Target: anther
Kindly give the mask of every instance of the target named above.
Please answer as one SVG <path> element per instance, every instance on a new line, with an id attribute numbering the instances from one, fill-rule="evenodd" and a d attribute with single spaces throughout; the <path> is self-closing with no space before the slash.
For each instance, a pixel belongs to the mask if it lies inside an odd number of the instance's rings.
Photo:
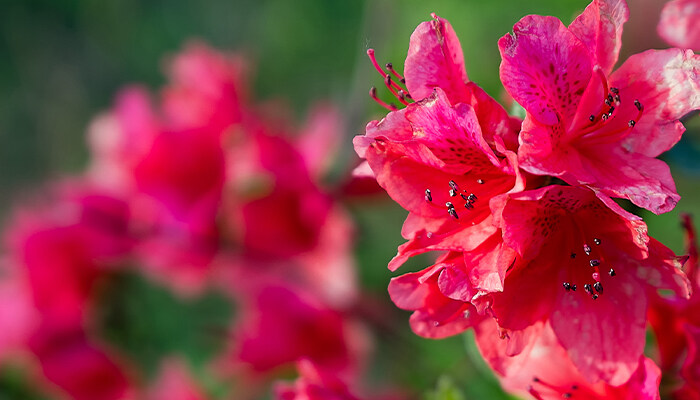
<path id="1" fill-rule="evenodd" d="M 425 192 L 425 200 L 431 202 L 432 202 L 432 195 L 430 189 L 426 189 Z"/>
<path id="2" fill-rule="evenodd" d="M 574 291 L 576 291 L 577 287 L 577 286 L 576 284 L 572 284 L 571 286 L 571 290 Z"/>
<path id="3" fill-rule="evenodd" d="M 477 200 L 477 196 L 475 194 L 471 193 L 470 193 L 467 198 L 468 198 L 468 201 L 473 202 L 475 202 Z"/>
<path id="4" fill-rule="evenodd" d="M 593 294 L 592 297 L 593 300 L 595 300 L 599 297 L 598 294 Z"/>
<path id="5" fill-rule="evenodd" d="M 614 98 L 615 102 L 619 105 L 621 101 L 621 99 L 619 95 L 616 95 Z"/>
<path id="6" fill-rule="evenodd" d="M 636 122 L 633 120 L 629 120 L 628 125 L 631 128 L 635 126 Z"/>
<path id="7" fill-rule="evenodd" d="M 466 195 L 462 193 L 460 193 L 461 198 L 465 201 L 469 201 Z"/>
<path id="8" fill-rule="evenodd" d="M 595 117 L 594 115 L 590 115 L 589 117 L 589 121 L 594 122 L 595 118 Z"/>
<path id="9" fill-rule="evenodd" d="M 619 94 L 619 89 L 615 87 L 611 87 L 610 89 L 610 93 L 611 92 L 615 94 Z"/>
<path id="10" fill-rule="evenodd" d="M 562 396 L 563 399 L 570 399 L 572 396 L 572 394 L 567 392 L 565 393 L 563 393 Z"/>
<path id="11" fill-rule="evenodd" d="M 484 180 L 482 179 L 477 179 L 477 183 L 480 184 L 484 184 Z"/>
<path id="12" fill-rule="evenodd" d="M 592 288 L 590 284 L 584 284 L 584 291 L 589 294 L 592 294 Z"/>
<path id="13" fill-rule="evenodd" d="M 449 194 L 450 197 L 455 197 L 457 194 L 455 190 L 454 189 L 450 189 Z"/>
<path id="14" fill-rule="evenodd" d="M 589 261 L 590 266 L 592 267 L 596 267 L 600 265 L 600 261 L 596 259 L 593 259 Z"/>
<path id="15" fill-rule="evenodd" d="M 610 275 L 608 276 L 614 277 L 616 274 L 615 270 L 611 268 L 608 273 Z"/>
<path id="16" fill-rule="evenodd" d="M 635 99 L 634 102 L 635 107 L 640 111 L 644 108 L 643 107 L 641 103 L 640 104 L 639 100 Z"/>
<path id="17" fill-rule="evenodd" d="M 454 180 L 450 180 L 449 183 L 450 188 L 456 191 L 459 191 L 459 189 L 455 181 Z"/>
<path id="18" fill-rule="evenodd" d="M 603 288 L 601 283 L 599 282 L 595 282 L 593 286 L 598 293 L 602 294 L 603 292 Z"/>
<path id="19" fill-rule="evenodd" d="M 601 244 L 601 240 L 597 238 L 594 238 L 594 242 L 596 245 L 600 245 Z"/>
<path id="20" fill-rule="evenodd" d="M 574 259 L 576 257 L 576 253 L 572 252 L 570 256 L 570 258 Z"/>
<path id="21" fill-rule="evenodd" d="M 603 121 L 607 121 L 608 117 L 608 115 L 607 114 L 603 114 L 601 117 Z"/>
<path id="22" fill-rule="evenodd" d="M 473 204 L 470 202 L 466 202 L 464 206 L 466 209 L 470 210 L 474 208 Z"/>
<path id="23" fill-rule="evenodd" d="M 459 219 L 459 217 L 455 209 L 453 204 L 450 202 L 446 202 L 446 206 L 448 210 L 448 214 L 452 216 L 453 218 L 458 219 Z"/>
<path id="24" fill-rule="evenodd" d="M 570 291 L 571 289 L 571 284 L 567 282 L 565 282 L 564 281 L 563 286 L 566 291 Z"/>
<path id="25" fill-rule="evenodd" d="M 583 249 L 586 254 L 586 255 L 590 255 L 591 251 L 590 245 L 589 247 L 587 244 L 584 244 L 583 247 Z"/>
<path id="26" fill-rule="evenodd" d="M 605 101 L 604 101 L 607 106 L 611 106 L 612 104 L 612 98 L 613 97 L 609 96 L 609 99 L 605 99 Z"/>

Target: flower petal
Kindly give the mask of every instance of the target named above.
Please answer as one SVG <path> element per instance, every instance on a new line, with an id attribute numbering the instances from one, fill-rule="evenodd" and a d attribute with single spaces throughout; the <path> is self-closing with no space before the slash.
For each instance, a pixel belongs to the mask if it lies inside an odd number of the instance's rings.
<path id="1" fill-rule="evenodd" d="M 404 71 L 407 89 L 413 98 L 417 100 L 429 97 L 435 87 L 439 87 L 445 92 L 452 103 L 466 102 L 468 92 L 465 84 L 468 79 L 465 67 L 462 49 L 458 39 L 450 23 L 444 19 L 434 16 L 433 20 L 421 23 L 411 35 Z"/>
<path id="2" fill-rule="evenodd" d="M 589 49 L 593 55 L 594 63 L 602 67 L 606 75 L 610 73 L 617 60 L 621 45 L 622 27 L 629 17 L 629 10 L 624 0 L 594 0 L 569 26 L 569 30 L 581 40 Z"/>
<path id="3" fill-rule="evenodd" d="M 550 125 L 573 120 L 580 98 L 591 78 L 593 63 L 588 48 L 556 18 L 531 15 L 523 18 L 513 28 L 513 34 L 509 34 L 499 39 L 499 46 L 502 58 L 500 69 L 501 80 L 509 94 L 541 123 Z"/>

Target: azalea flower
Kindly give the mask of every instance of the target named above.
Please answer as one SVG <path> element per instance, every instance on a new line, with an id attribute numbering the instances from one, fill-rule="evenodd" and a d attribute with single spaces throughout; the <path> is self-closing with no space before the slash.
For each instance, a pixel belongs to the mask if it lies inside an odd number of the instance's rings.
<path id="1" fill-rule="evenodd" d="M 275 388 L 275 398 L 279 400 L 359 400 L 359 398 L 354 396 L 349 390 L 346 384 L 332 374 L 320 369 L 309 360 L 302 360 L 297 365 L 301 376 L 293 383 L 278 383 Z"/>
<path id="2" fill-rule="evenodd" d="M 700 1 L 696 0 L 675 0 L 667 2 L 661 13 L 661 18 L 657 27 L 658 34 L 667 42 L 675 47 L 692 49 L 697 51 L 700 50 L 700 26 L 697 22 L 700 17 Z"/>
<path id="3" fill-rule="evenodd" d="M 692 294 L 689 299 L 656 296 L 652 298 L 652 306 L 649 312 L 649 319 L 657 341 L 660 359 L 660 366 L 669 376 L 673 376 L 680 366 L 680 375 L 686 383 L 682 389 L 682 394 L 677 394 L 678 399 L 692 396 L 700 398 L 700 354 L 698 350 L 700 346 L 700 277 L 698 269 L 700 265 L 700 260 L 698 256 L 697 238 L 690 215 L 685 214 L 683 218 L 683 225 L 686 231 L 686 246 L 689 258 L 685 265 L 685 271 L 691 284 Z"/>
<path id="4" fill-rule="evenodd" d="M 627 198 L 637 205 L 658 214 L 671 210 L 679 200 L 668 166 L 655 157 L 672 147 L 680 138 L 685 129 L 678 119 L 700 107 L 700 57 L 687 49 L 651 50 L 631 56 L 615 72 L 611 72 L 618 59 L 622 26 L 628 17 L 628 8 L 623 0 L 595 0 L 567 27 L 556 18 L 533 15 L 524 17 L 514 27 L 513 33 L 500 38 L 499 44 L 502 60 L 500 69 L 501 79 L 508 93 L 528 111 L 520 135 L 519 161 L 522 168 L 533 174 L 555 176 L 572 185 L 586 185 L 597 191 L 599 195 Z"/>
<path id="5" fill-rule="evenodd" d="M 14 337 L 14 345 L 21 350 L 28 350 L 35 358 L 41 371 L 40 378 L 49 382 L 48 388 L 64 393 L 75 399 L 121 399 L 129 397 L 132 387 L 129 367 L 114 351 L 94 337 L 86 323 L 93 314 L 96 293 L 101 283 L 124 265 L 124 260 L 134 246 L 128 230 L 129 211 L 125 202 L 81 183 L 63 183 L 50 190 L 50 203 L 23 207 L 15 214 L 13 223 L 6 233 L 10 256 L 11 275 L 25 291 L 24 295 L 2 303 L 3 307 L 17 307 L 13 303 L 23 299 L 28 302 L 19 309 L 28 320 L 3 321 L 8 325 L 25 324 L 20 337 Z"/>
<path id="6" fill-rule="evenodd" d="M 650 298 L 660 289 L 668 290 L 680 297 L 688 297 L 690 287 L 680 267 L 686 258 L 675 256 L 672 251 L 648 236 L 646 226 L 639 218 L 627 213 L 613 202 L 605 204 L 590 190 L 581 187 L 548 186 L 543 188 L 509 195 L 499 220 L 505 243 L 517 251 L 519 258 L 506 276 L 503 291 L 491 294 L 493 315 L 507 338 L 514 330 L 516 335 L 541 321 L 548 321 L 557 339 L 568 353 L 570 359 L 584 377 L 591 382 L 602 380 L 616 386 L 626 382 L 636 369 L 645 344 L 646 314 Z"/>
<path id="7" fill-rule="evenodd" d="M 637 399 L 658 400 L 661 371 L 649 358 L 639 357 L 634 372 L 627 381 L 620 385 L 613 386 L 604 382 L 591 383 L 579 372 L 566 351 L 560 344 L 550 325 L 546 323 L 540 323 L 528 329 L 535 331 L 530 334 L 536 339 L 527 343 L 526 347 L 516 356 L 510 355 L 507 341 L 502 340 L 497 324 L 491 319 L 487 319 L 475 329 L 478 348 L 486 361 L 496 372 L 504 388 L 509 391 L 539 400 L 580 399 L 615 399 L 622 400 Z"/>

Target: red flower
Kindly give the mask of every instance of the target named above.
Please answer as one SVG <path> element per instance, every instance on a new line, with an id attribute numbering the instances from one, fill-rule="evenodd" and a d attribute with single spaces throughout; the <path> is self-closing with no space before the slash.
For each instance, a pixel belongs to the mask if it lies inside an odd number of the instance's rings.
<path id="1" fill-rule="evenodd" d="M 686 245 L 688 252 L 688 260 L 685 265 L 685 271 L 691 283 L 692 294 L 689 299 L 656 296 L 652 298 L 652 307 L 649 313 L 649 320 L 656 336 L 660 358 L 660 366 L 664 372 L 673 375 L 681 365 L 680 374 L 686 383 L 683 395 L 678 394 L 678 398 L 683 398 L 692 394 L 696 397 L 700 398 L 700 344 L 700 276 L 699 272 L 700 262 L 698 254 L 697 239 L 691 217 L 686 214 L 683 218 L 683 224 L 686 231 Z"/>
<path id="2" fill-rule="evenodd" d="M 501 38 L 499 45 L 503 60 L 500 68 L 501 79 L 510 95 L 528 111 L 520 136 L 519 160 L 523 169 L 534 174 L 556 176 L 573 185 L 586 185 L 608 196 L 628 198 L 637 205 L 658 214 L 671 210 L 680 198 L 667 165 L 655 157 L 672 147 L 680 138 L 685 128 L 678 120 L 691 111 L 700 108 L 700 56 L 677 49 L 657 51 L 653 50 L 632 56 L 614 72 L 609 74 L 617 60 L 623 23 L 627 20 L 628 10 L 623 0 L 596 0 L 567 28 L 555 17 L 526 16 L 514 26 L 514 33 Z"/>
<path id="3" fill-rule="evenodd" d="M 302 360 L 296 363 L 301 376 L 292 384 L 278 383 L 275 388 L 276 399 L 281 400 L 358 400 L 358 398 L 351 394 L 346 384 L 331 373 L 321 370 L 309 360 Z"/>
<path id="4" fill-rule="evenodd" d="M 700 26 L 697 22 L 700 17 L 700 1 L 696 0 L 676 0 L 667 2 L 661 13 L 661 18 L 657 27 L 658 34 L 667 42 L 673 46 L 681 48 L 687 48 L 695 50 L 700 50 Z"/>
<path id="5" fill-rule="evenodd" d="M 502 384 L 505 389 L 524 396 L 529 395 L 538 400 L 581 399 L 615 399 L 622 400 L 637 399 L 658 400 L 661 372 L 651 360 L 640 356 L 634 366 L 635 370 L 628 380 L 620 385 L 613 386 L 604 382 L 590 383 L 577 369 L 566 350 L 561 346 L 549 324 L 539 323 L 527 329 L 532 338 L 521 352 L 513 357 L 509 352 L 508 342 L 502 339 L 496 323 L 490 319 L 480 324 L 475 330 L 478 347 L 484 358 L 497 373 Z"/>
<path id="6" fill-rule="evenodd" d="M 390 269 L 395 270 L 410 256 L 432 250 L 470 251 L 476 248 L 493 235 L 498 235 L 496 226 L 492 224 L 492 206 L 497 205 L 490 199 L 509 191 L 524 187 L 510 152 L 507 158 L 498 157 L 483 138 L 480 126 L 472 107 L 463 103 L 453 107 L 442 90 L 437 88 L 431 96 L 402 110 L 389 113 L 384 120 L 369 122 L 365 136 L 355 138 L 355 146 L 359 155 L 365 158 L 374 172 L 378 182 L 394 200 L 410 212 L 401 234 L 410 241 L 399 248 L 399 253 L 389 265 Z M 508 267 L 501 265 L 493 268 Z"/>
<path id="7" fill-rule="evenodd" d="M 494 315 L 500 326 L 508 331 L 520 331 L 542 320 L 549 320 L 554 333 L 582 375 L 593 382 L 601 379 L 613 385 L 623 384 L 636 369 L 644 347 L 648 297 L 660 289 L 669 289 L 681 296 L 688 296 L 688 282 L 680 268 L 685 258 L 675 256 L 669 249 L 647 235 L 646 225 L 611 202 L 604 204 L 588 189 L 565 186 L 548 186 L 540 189 L 509 195 L 500 220 L 505 243 L 517 251 L 521 257 L 506 275 L 503 293 L 492 293 Z"/>

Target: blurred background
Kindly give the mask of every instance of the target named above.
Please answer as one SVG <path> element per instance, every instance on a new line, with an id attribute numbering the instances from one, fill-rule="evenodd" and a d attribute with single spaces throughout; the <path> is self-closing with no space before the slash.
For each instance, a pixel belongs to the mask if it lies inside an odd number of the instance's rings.
<path id="1" fill-rule="evenodd" d="M 503 95 L 498 76 L 499 55 L 496 42 L 525 14 L 555 15 L 567 23 L 588 4 L 586 0 L 476 1 L 361 0 L 347 1 L 307 0 L 214 0 L 204 1 L 168 0 L 5 0 L 0 7 L 0 200 L 0 221 L 7 221 L 13 203 L 49 180 L 81 173 L 86 167 L 89 155 L 85 138 L 87 126 L 97 114 L 112 107 L 115 95 L 124 84 L 141 83 L 155 91 L 166 82 L 162 66 L 191 39 L 199 39 L 222 51 L 241 53 L 250 60 L 253 98 L 285 102 L 300 122 L 316 100 L 326 99 L 341 109 L 344 138 L 335 171 L 344 171 L 356 163 L 351 137 L 363 133 L 366 122 L 382 117 L 386 112 L 367 96 L 368 89 L 383 83 L 365 55 L 367 48 L 375 48 L 380 65 L 391 61 L 401 71 L 412 30 L 434 12 L 450 21 L 461 40 L 469 78 L 498 100 Z M 453 385 L 468 398 L 507 398 L 464 336 L 435 341 L 418 338 L 408 329 L 408 313 L 392 307 L 385 290 L 392 275 L 385 266 L 402 241 L 399 231 L 406 213 L 382 196 L 347 205 L 357 226 L 355 254 L 362 291 L 378 302 L 377 308 L 392 313 L 390 331 L 375 334 L 375 353 L 370 364 L 369 380 L 399 387 L 419 399 L 434 392 L 448 393 Z M 182 355 L 197 368 L 213 357 L 222 344 L 211 336 L 210 327 L 224 327 L 237 311 L 216 292 L 184 301 L 162 286 L 130 274 L 114 284 L 104 307 L 111 310 L 107 339 L 152 374 L 163 357 Z M 682 200 L 673 212 L 660 216 L 643 213 L 651 234 L 678 253 L 683 251 L 682 233 L 678 221 L 679 211 L 700 215 L 700 122 L 691 120 L 683 142 L 663 157 L 671 166 Z M 621 60 L 644 49 L 667 47 L 657 35 L 655 27 L 663 1 L 630 0 L 631 18 L 625 27 Z M 35 391 L 25 374 L 13 366 L 0 367 L 0 398 L 51 398 Z M 203 367 L 196 378 L 214 394 L 217 384 L 209 382 Z M 426 258 L 411 263 L 416 268 L 426 263 Z"/>

